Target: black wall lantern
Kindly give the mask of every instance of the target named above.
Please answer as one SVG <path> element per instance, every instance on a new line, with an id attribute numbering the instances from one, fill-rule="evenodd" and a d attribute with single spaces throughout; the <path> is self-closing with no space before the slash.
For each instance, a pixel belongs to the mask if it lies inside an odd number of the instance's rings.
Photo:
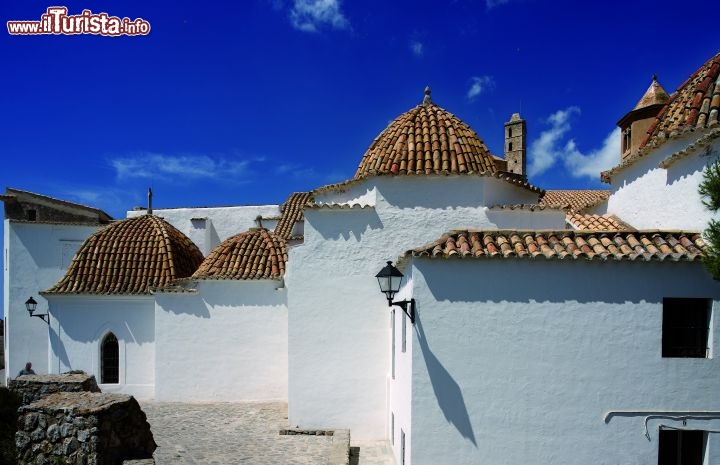
<path id="1" fill-rule="evenodd" d="M 388 302 L 388 306 L 398 305 L 408 316 L 413 324 L 415 319 L 415 304 L 414 299 L 393 302 L 393 298 L 400 288 L 403 276 L 403 275 L 397 268 L 393 266 L 391 261 L 388 261 L 386 266 L 376 275 L 381 291 L 385 294 Z"/>
<path id="2" fill-rule="evenodd" d="M 39 317 L 49 325 L 49 319 L 48 314 L 34 314 L 37 307 L 37 303 L 32 296 L 24 303 L 28 312 L 31 317 Z"/>

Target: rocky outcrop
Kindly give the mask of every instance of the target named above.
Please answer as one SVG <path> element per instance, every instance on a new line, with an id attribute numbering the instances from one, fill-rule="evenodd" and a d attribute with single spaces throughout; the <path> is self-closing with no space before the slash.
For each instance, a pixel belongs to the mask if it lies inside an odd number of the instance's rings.
<path id="1" fill-rule="evenodd" d="M 156 446 L 146 416 L 135 399 L 128 395 L 85 392 L 57 392 L 30 404 L 20 407 L 16 437 L 19 465 L 34 464 L 111 465 L 121 465 L 125 460 L 151 459 Z"/>
<path id="2" fill-rule="evenodd" d="M 23 405 L 29 404 L 35 402 L 48 395 L 59 392 L 101 392 L 94 376 L 81 371 L 74 371 L 59 375 L 24 375 L 9 381 L 8 388 L 18 394 Z"/>

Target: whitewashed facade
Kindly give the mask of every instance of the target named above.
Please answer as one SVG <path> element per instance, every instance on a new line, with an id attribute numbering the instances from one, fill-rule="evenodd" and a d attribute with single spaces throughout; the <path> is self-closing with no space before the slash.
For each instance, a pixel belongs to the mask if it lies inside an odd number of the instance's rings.
<path id="1" fill-rule="evenodd" d="M 48 325 L 39 318 L 29 318 L 24 302 L 32 295 L 38 303 L 37 313 L 47 313 L 48 305 L 45 299 L 38 295 L 38 291 L 50 287 L 61 278 L 75 253 L 89 234 L 97 230 L 98 226 L 78 224 L 40 223 L 18 221 L 7 219 L 4 222 L 3 286 L 4 285 L 3 319 L 6 325 L 5 342 L 6 377 L 14 377 L 30 360 L 37 372 L 49 372 L 49 340 Z"/>
<path id="2" fill-rule="evenodd" d="M 381 177 L 358 183 L 340 192 L 333 190 L 315 197 L 317 206 L 305 210 L 304 243 L 290 250 L 287 282 L 289 308 L 289 419 L 290 423 L 318 427 L 323 425 L 348 425 L 356 438 L 376 438 L 386 430 L 387 382 L 389 373 L 388 306 L 377 286 L 375 275 L 387 260 L 394 260 L 412 245 L 433 241 L 445 232 L 448 224 L 471 228 L 505 228 L 504 219 L 516 224 L 522 216 L 528 223 L 550 229 L 563 229 L 565 213 L 550 209 L 536 212 L 513 210 L 503 215 L 502 209 L 489 210 L 484 205 L 537 203 L 537 193 L 493 178 L 468 176 L 440 176 L 403 178 Z"/>
<path id="3" fill-rule="evenodd" d="M 720 301 L 720 288 L 697 263 L 572 262 L 524 259 L 477 260 L 414 258 L 405 273 L 413 277 L 410 286 L 418 308 L 415 326 L 408 324 L 406 353 L 401 350 L 403 312 L 396 310 L 396 379 L 390 383 L 390 417 L 394 416 L 394 444 L 397 463 L 401 463 L 399 449 L 401 429 L 407 438 L 406 463 L 421 464 L 448 463 L 466 464 L 479 463 L 599 463 L 657 463 L 659 426 L 713 431 L 720 429 L 720 397 L 714 395 L 720 378 L 717 324 L 713 324 L 708 359 L 662 358 L 663 297 L 705 297 L 713 300 L 713 319 Z M 708 433 L 706 464 L 720 463 L 720 436 Z"/>
<path id="4" fill-rule="evenodd" d="M 73 370 L 82 370 L 88 373 L 96 374 L 98 384 L 103 392 L 114 392 L 133 395 L 139 399 L 153 399 L 155 395 L 155 320 L 154 315 L 155 303 L 151 296 L 48 296 L 51 301 L 51 318 L 49 328 L 50 352 L 50 364 L 48 372 L 58 374 Z M 119 379 L 117 383 L 105 383 L 101 371 L 101 343 L 108 334 L 112 334 L 117 338 L 119 353 Z"/>
<path id="5" fill-rule="evenodd" d="M 280 281 L 271 280 L 253 281 L 221 280 L 205 280 L 195 283 L 196 292 L 160 292 L 155 294 L 155 337 L 156 351 L 155 366 L 155 400 L 177 402 L 283 401 L 287 400 L 288 371 L 287 367 L 288 351 L 287 321 L 288 317 L 286 290 Z"/>
<path id="6" fill-rule="evenodd" d="M 704 168 L 720 156 L 716 108 L 709 103 L 694 129 L 672 132 L 660 113 L 657 126 L 648 124 L 650 145 L 628 148 L 620 165 L 602 175 L 611 186 L 607 201 L 571 213 L 613 215 L 637 230 L 569 232 L 568 210 L 541 202 L 543 192 L 490 156 L 481 140 L 462 122 L 432 103 L 427 89 L 424 103 L 399 116 L 369 147 L 353 180 L 317 189 L 300 203 L 251 207 L 182 208 L 153 211 L 202 252 L 204 274 L 190 273 L 136 295 L 94 295 L 90 292 L 50 297 L 50 326 L 26 316 L 23 300 L 52 286 L 63 274 L 63 240 L 77 244 L 97 228 L 6 222 L 5 265 L 8 375 L 18 371 L 27 359 L 48 361 L 37 370 L 55 373 L 78 368 L 102 376 L 100 345 L 109 332 L 119 340 L 119 380 L 100 387 L 160 401 L 288 401 L 288 425 L 306 428 L 349 428 L 354 439 L 388 439 L 398 464 L 478 463 L 571 464 L 659 464 L 669 433 L 701 439 L 702 465 L 720 464 L 720 382 L 718 312 L 720 285 L 709 276 L 699 260 L 702 243 L 698 233 L 714 215 L 704 209 L 697 190 Z M 666 341 L 677 328 L 664 324 L 679 299 L 700 299 L 707 304 L 707 325 L 700 356 L 671 355 Z M 216 272 L 208 261 L 220 247 L 231 253 L 239 232 L 267 240 L 242 270 Z M 375 275 L 391 259 L 406 276 L 396 300 L 414 300 L 415 322 L 380 293 Z M 506 140 L 525 140 L 525 124 L 518 116 L 507 130 Z M 686 91 L 681 87 L 667 105 L 682 104 Z M 707 88 L 708 102 L 720 94 L 720 84 Z M 127 218 L 139 218 L 147 212 L 132 211 Z M 277 232 L 291 210 L 295 216 Z M 416 134 L 399 129 L 421 128 Z"/>
<path id="7" fill-rule="evenodd" d="M 625 168 L 617 170 L 611 177 L 610 194 L 606 210 L 626 220 L 639 229 L 668 229 L 703 230 L 714 215 L 704 207 L 698 189 L 705 168 L 720 157 L 720 142 L 716 135 L 705 132 L 693 132 L 671 140 Z"/>

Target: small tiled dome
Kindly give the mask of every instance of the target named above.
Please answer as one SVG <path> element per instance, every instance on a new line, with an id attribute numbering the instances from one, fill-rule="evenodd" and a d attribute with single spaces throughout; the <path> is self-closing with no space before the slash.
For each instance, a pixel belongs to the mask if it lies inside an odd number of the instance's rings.
<path id="1" fill-rule="evenodd" d="M 430 88 L 425 91 L 426 96 L 422 103 L 396 118 L 372 143 L 364 155 L 355 175 L 355 179 L 373 175 L 434 174 L 496 174 L 497 170 L 493 159 L 484 143 L 468 125 L 452 114 L 434 104 L 430 98 Z"/>
<path id="2" fill-rule="evenodd" d="M 224 241 L 211 252 L 192 276 L 193 279 L 278 279 L 284 275 L 287 259 L 287 246 L 285 240 L 274 233 L 262 228 L 253 228 L 247 231 L 231 237 Z"/>
<path id="3" fill-rule="evenodd" d="M 660 112 L 652 126 L 648 129 L 648 134 L 641 147 L 653 142 L 657 144 L 683 131 L 698 128 L 716 127 L 719 123 L 720 99 L 720 52 L 706 62 L 675 91 Z"/>
<path id="4" fill-rule="evenodd" d="M 161 287 L 169 284 L 172 280 L 190 276 L 197 268 L 203 260 L 202 254 L 194 243 L 177 229 L 162 219 L 151 214 L 127 219 L 112 224 L 90 236 L 83 244 L 77 253 L 64 277 L 44 294 L 148 294 L 151 287 Z"/>

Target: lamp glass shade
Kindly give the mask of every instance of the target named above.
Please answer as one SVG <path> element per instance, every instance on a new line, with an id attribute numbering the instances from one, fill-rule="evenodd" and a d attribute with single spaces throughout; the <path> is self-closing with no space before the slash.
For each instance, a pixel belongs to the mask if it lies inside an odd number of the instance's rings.
<path id="1" fill-rule="evenodd" d="M 28 311 L 31 316 L 34 312 L 35 311 L 37 306 L 37 302 L 32 298 L 34 297 L 30 297 L 25 303 L 27 311 Z"/>
<path id="2" fill-rule="evenodd" d="M 385 293 L 389 300 L 399 291 L 403 276 L 403 275 L 397 268 L 392 265 L 392 262 L 388 261 L 386 266 L 376 275 L 381 292 Z"/>

